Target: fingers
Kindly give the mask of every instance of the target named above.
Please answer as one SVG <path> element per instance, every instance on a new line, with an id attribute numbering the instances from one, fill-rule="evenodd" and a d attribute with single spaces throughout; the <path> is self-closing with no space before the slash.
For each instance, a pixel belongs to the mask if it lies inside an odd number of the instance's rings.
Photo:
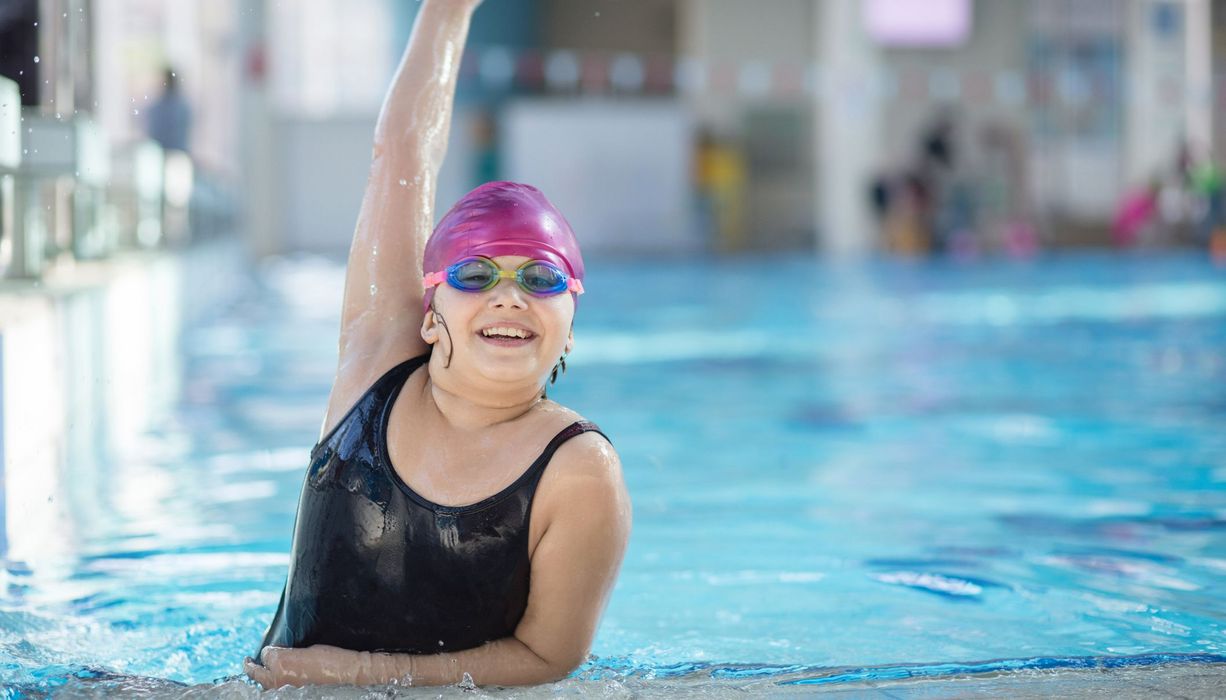
<path id="1" fill-rule="evenodd" d="M 307 648 L 266 647 L 261 650 L 259 663 L 249 658 L 244 660 L 244 672 L 266 689 L 282 687 L 287 685 L 298 686 L 313 684 L 350 684 L 356 682 L 362 657 L 361 653 L 324 645 L 315 645 Z"/>
<path id="2" fill-rule="evenodd" d="M 259 661 L 248 658 L 244 660 L 244 671 L 265 689 L 270 689 L 290 685 L 299 685 L 295 681 L 295 675 L 292 670 L 295 649 L 268 646 L 261 649 Z"/>
<path id="3" fill-rule="evenodd" d="M 246 675 L 259 684 L 262 688 L 266 690 L 274 687 L 272 675 L 269 669 L 256 663 L 249 657 L 244 659 L 243 668 Z"/>

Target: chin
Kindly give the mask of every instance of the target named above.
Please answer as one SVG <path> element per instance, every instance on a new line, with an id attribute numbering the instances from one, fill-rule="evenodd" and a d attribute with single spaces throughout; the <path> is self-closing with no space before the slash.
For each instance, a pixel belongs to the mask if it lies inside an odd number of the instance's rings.
<path id="1" fill-rule="evenodd" d="M 548 370 L 543 370 L 537 363 L 508 358 L 506 362 L 481 362 L 478 366 L 479 373 L 491 380 L 499 383 L 512 384 L 539 383 L 541 376 Z"/>

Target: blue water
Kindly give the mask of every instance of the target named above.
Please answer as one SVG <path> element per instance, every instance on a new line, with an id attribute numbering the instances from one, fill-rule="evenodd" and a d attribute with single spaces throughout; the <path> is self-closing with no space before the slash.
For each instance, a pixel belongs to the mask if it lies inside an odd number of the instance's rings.
<path id="1" fill-rule="evenodd" d="M 635 509 L 634 532 L 617 587 L 578 685 L 628 678 L 779 676 L 779 683 L 823 683 L 1020 668 L 1093 667 L 1226 659 L 1226 271 L 1190 254 L 1154 257 L 1070 256 L 1031 262 L 821 264 L 809 258 L 649 263 L 592 262 L 569 370 L 550 395 L 602 425 L 620 451 Z M 334 363 L 341 266 L 316 260 L 286 260 L 264 266 L 238 300 L 182 334 L 180 398 L 131 451 L 107 457 L 95 491 L 65 496 L 93 513 L 67 555 L 37 566 L 9 561 L 0 606 L 0 682 L 35 688 L 113 676 L 204 683 L 236 674 L 273 614 L 285 575 L 292 519 L 308 450 L 316 438 Z"/>

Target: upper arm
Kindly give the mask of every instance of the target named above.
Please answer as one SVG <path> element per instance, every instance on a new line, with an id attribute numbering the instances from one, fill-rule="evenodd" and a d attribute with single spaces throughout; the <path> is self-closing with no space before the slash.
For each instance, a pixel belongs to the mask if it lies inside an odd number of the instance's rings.
<path id="1" fill-rule="evenodd" d="M 460 53 L 465 43 L 472 13 L 481 0 L 435 0 L 421 4 L 409 41 L 385 99 L 375 129 L 372 162 L 349 255 L 340 330 L 338 378 L 328 405 L 330 411 L 352 403 L 351 391 L 343 387 L 363 386 L 398 359 L 423 353 L 427 348 L 419 333 L 423 312 L 421 259 L 432 227 L 436 180 L 446 153 Z"/>
<path id="2" fill-rule="evenodd" d="M 348 259 L 339 344 L 342 366 L 350 355 L 357 359 L 376 350 L 400 356 L 418 355 L 426 350 L 419 333 L 423 313 L 421 261 L 425 243 L 433 226 L 433 191 L 436 176 L 425 159 L 412 153 L 401 153 L 395 148 L 382 148 L 377 143 Z"/>
<path id="3" fill-rule="evenodd" d="M 327 405 L 321 436 L 328 432 L 378 376 L 403 359 L 423 354 L 429 348 L 420 335 L 422 316 L 421 255 L 432 224 L 432 190 L 435 176 L 425 161 L 409 152 L 397 153 L 395 148 L 382 151 L 377 145 L 348 259 L 339 335 L 337 371 Z M 400 187 L 401 178 L 409 184 Z"/>
<path id="4" fill-rule="evenodd" d="M 555 454 L 536 498 L 546 495 L 546 528 L 531 558 L 530 590 L 527 608 L 514 636 L 552 666 L 572 670 L 585 659 L 622 560 L 631 528 L 631 508 L 618 457 L 608 442 L 593 432 L 569 440 Z"/>

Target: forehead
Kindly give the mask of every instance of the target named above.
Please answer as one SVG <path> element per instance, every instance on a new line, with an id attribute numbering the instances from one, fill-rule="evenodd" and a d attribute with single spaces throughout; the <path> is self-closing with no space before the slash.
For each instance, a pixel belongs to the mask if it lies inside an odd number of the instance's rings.
<path id="1" fill-rule="evenodd" d="M 507 269 L 513 269 L 532 259 L 526 256 L 504 255 L 491 258 L 500 268 Z"/>

